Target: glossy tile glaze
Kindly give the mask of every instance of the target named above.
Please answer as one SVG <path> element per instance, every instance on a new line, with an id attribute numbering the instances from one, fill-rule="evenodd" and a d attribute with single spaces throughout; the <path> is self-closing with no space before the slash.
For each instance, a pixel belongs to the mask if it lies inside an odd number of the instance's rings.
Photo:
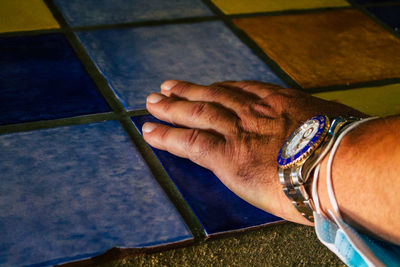
<path id="1" fill-rule="evenodd" d="M 288 0 L 278 0 L 280 1 L 272 0 L 210 0 L 226 14 L 239 14 L 246 13 L 265 12 L 302 9 L 323 8 L 334 7 L 349 6 L 348 2 L 341 0 L 300 0 L 296 1 Z"/>
<path id="2" fill-rule="evenodd" d="M 383 86 L 359 88 L 355 89 L 339 91 L 327 92 L 315 94 L 313 95 L 327 100 L 337 101 L 344 104 L 348 105 L 365 113 L 370 115 L 381 116 L 387 116 L 391 115 L 400 114 L 400 84 L 392 84 Z"/>
<path id="3" fill-rule="evenodd" d="M 52 29 L 59 28 L 58 24 L 44 2 L 41 0 L 25 0 L 21 1 L 9 0 L 0 0 L 0 33 L 6 32 L 23 31 L 37 30 L 48 29 Z"/>
<path id="4" fill-rule="evenodd" d="M 367 8 L 367 10 L 380 20 L 387 24 L 390 27 L 394 29 L 394 30 L 398 32 L 400 28 L 400 5 L 396 6 L 391 6 L 375 7 Z"/>
<path id="5" fill-rule="evenodd" d="M 240 80 L 245 79 L 267 81 L 283 85 L 283 82 L 228 29 L 220 22 L 203 22 L 205 23 L 185 24 L 114 30 L 106 30 L 87 32 L 79 32 L 78 36 L 99 68 L 108 79 L 111 85 L 125 105 L 127 109 L 145 109 L 145 99 L 149 93 L 160 90 L 160 84 L 167 79 L 181 79 L 203 84 L 209 84 L 216 81 L 229 80 Z"/>
<path id="6" fill-rule="evenodd" d="M 400 77 L 400 40 L 389 33 L 379 25 L 357 10 L 336 10 L 315 13 L 277 16 L 265 16 L 252 18 L 234 19 L 235 24 L 242 29 L 286 72 L 304 88 L 370 81 L 391 78 Z"/>
<path id="7" fill-rule="evenodd" d="M 214 14 L 203 4 L 201 0 L 180 0 L 176 1 L 170 0 L 165 0 L 161 1 L 155 0 L 133 0 L 129 1 L 123 0 L 54 0 L 71 26 L 85 26 L 103 24 L 110 24 L 142 21 L 184 18 L 189 17 L 210 16 Z"/>
<path id="8" fill-rule="evenodd" d="M 0 38 L 0 67 L 1 71 L 0 78 L 0 125 L 42 120 L 55 119 L 102 112 L 106 112 L 110 110 L 106 102 L 100 94 L 78 60 L 64 37 L 60 34 Z"/>
<path id="9" fill-rule="evenodd" d="M 275 222 L 281 221 L 282 219 L 265 212 L 249 204 L 237 196 L 221 183 L 219 179 L 210 171 L 195 164 L 189 160 L 177 157 L 167 152 L 156 149 L 152 149 L 172 179 L 203 225 L 208 234 L 212 234 L 240 229 Z M 132 119 L 136 126 L 140 131 L 144 122 L 161 122 L 151 115 L 133 117 Z"/>
<path id="10" fill-rule="evenodd" d="M 29 264 L 50 265 L 80 259 L 99 254 L 113 247 L 134 247 L 163 244 L 192 238 L 182 220 L 153 177 L 143 160 L 117 121 L 104 122 L 56 128 L 44 130 L 18 133 L 0 136 L 0 171 L 1 175 L 0 186 L 0 266 L 20 266 Z"/>

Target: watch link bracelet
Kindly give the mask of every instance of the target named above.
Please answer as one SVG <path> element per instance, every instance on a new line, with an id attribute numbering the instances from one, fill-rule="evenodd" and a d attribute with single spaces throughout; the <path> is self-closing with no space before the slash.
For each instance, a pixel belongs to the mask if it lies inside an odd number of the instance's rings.
<path id="1" fill-rule="evenodd" d="M 314 169 L 322 160 L 329 151 L 342 128 L 352 122 L 361 120 L 359 118 L 349 117 L 350 118 L 339 117 L 331 119 L 323 115 L 319 115 L 312 118 L 296 129 L 280 149 L 277 160 L 279 178 L 286 196 L 290 199 L 297 210 L 307 219 L 311 222 L 314 222 L 313 213 L 315 209 L 314 203 L 305 189 L 305 185 L 308 183 Z"/>

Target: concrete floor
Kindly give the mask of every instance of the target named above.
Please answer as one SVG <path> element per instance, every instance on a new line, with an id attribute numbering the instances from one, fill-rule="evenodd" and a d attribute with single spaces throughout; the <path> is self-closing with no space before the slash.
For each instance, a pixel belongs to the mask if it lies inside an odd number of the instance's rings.
<path id="1" fill-rule="evenodd" d="M 337 257 L 326 248 L 320 244 L 316 236 L 313 228 L 289 223 L 267 226 L 259 229 L 233 234 L 220 238 L 215 238 L 185 247 L 161 252 L 131 256 L 127 256 L 122 259 L 111 261 L 105 263 L 95 262 L 103 266 L 119 266 L 123 267 L 132 266 L 345 266 Z"/>

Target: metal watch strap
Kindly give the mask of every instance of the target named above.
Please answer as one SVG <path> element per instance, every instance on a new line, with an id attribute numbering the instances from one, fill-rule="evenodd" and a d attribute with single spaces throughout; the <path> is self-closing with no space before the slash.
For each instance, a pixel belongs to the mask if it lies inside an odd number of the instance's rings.
<path id="1" fill-rule="evenodd" d="M 313 212 L 316 209 L 312 200 L 305 189 L 304 184 L 300 183 L 301 179 L 299 179 L 298 175 L 299 171 L 293 170 L 299 167 L 293 167 L 286 169 L 282 169 L 278 172 L 280 180 L 283 186 L 283 190 L 285 194 L 292 202 L 295 208 L 308 220 L 312 222 L 314 221 Z M 292 182 L 296 180 L 298 182 Z"/>
<path id="2" fill-rule="evenodd" d="M 311 160 L 307 170 L 304 171 L 302 167 L 305 163 L 299 166 L 298 165 L 285 169 L 278 168 L 279 179 L 283 187 L 284 194 L 292 201 L 293 206 L 310 222 L 314 222 L 313 212 L 315 209 L 314 203 L 305 189 L 305 184 L 310 181 L 307 179 L 318 164 L 329 151 L 333 144 L 336 137 L 343 127 L 352 122 L 359 120 L 360 119 L 352 117 L 348 118 L 339 117 L 331 120 L 331 125 L 328 133 L 318 150 L 318 155 L 314 155 L 310 156 Z M 304 178 L 301 173 L 303 171 Z"/>

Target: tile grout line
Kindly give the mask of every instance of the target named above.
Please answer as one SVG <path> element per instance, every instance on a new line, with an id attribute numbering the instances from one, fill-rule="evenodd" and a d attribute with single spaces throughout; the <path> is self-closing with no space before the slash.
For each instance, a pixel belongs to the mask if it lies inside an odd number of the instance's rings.
<path id="1" fill-rule="evenodd" d="M 333 92 L 349 90 L 362 88 L 369 87 L 375 87 L 389 85 L 400 83 L 400 78 L 387 78 L 389 79 L 376 80 L 363 82 L 359 82 L 346 84 L 341 84 L 325 86 L 317 87 L 312 87 L 306 88 L 306 92 L 312 94 L 316 93 L 329 92 Z"/>
<path id="2" fill-rule="evenodd" d="M 0 125 L 0 135 L 5 134 L 43 129 L 48 129 L 57 127 L 77 125 L 89 123 L 99 122 L 109 120 L 116 120 L 118 119 L 117 115 L 113 112 L 102 113 L 90 114 L 72 117 L 48 120 L 28 122 L 13 124 Z"/>
<path id="3" fill-rule="evenodd" d="M 205 230 L 195 214 L 174 183 L 149 146 L 142 137 L 142 136 L 133 123 L 130 117 L 123 117 L 120 121 L 125 131 L 126 131 L 147 164 L 154 177 L 167 195 L 177 211 L 182 217 L 194 237 L 195 242 L 203 240 L 206 238 Z"/>
<path id="4" fill-rule="evenodd" d="M 206 236 L 200 222 L 189 205 L 184 199 L 158 160 L 147 145 L 130 118 L 130 114 L 145 114 L 145 111 L 135 111 L 127 112 L 122 104 L 114 93 L 106 79 L 102 74 L 74 33 L 72 29 L 65 20 L 58 8 L 52 0 L 44 0 L 50 10 L 60 25 L 62 31 L 73 48 L 75 53 L 105 99 L 114 111 L 119 122 L 136 147 L 153 174 L 155 179 L 164 191 L 188 227 L 193 236 L 196 241 L 205 239 Z"/>
<path id="5" fill-rule="evenodd" d="M 296 82 L 273 60 L 256 44 L 254 40 L 253 40 L 243 31 L 236 26 L 232 21 L 229 16 L 225 15 L 220 9 L 209 0 L 202 0 L 202 2 L 212 10 L 236 36 L 238 38 L 249 48 L 250 48 L 253 53 L 266 64 L 273 72 L 275 74 L 290 87 L 298 89 L 303 90 L 300 85 Z"/>

